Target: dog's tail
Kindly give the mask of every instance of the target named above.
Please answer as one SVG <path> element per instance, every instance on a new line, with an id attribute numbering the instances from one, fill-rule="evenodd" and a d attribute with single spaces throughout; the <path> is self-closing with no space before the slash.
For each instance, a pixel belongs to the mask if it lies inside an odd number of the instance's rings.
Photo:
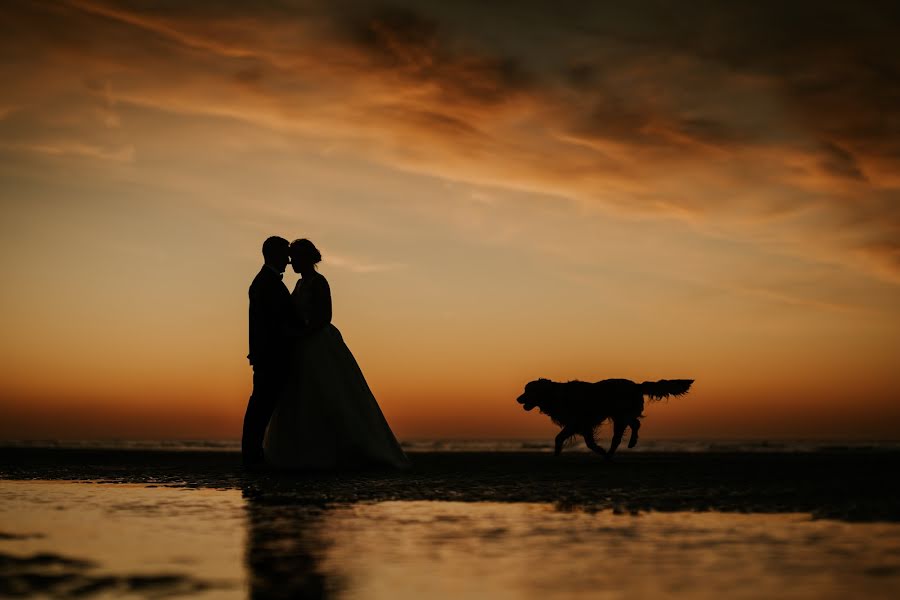
<path id="1" fill-rule="evenodd" d="M 694 380 L 684 379 L 664 380 L 654 381 L 656 382 L 646 381 L 640 384 L 641 393 L 651 400 L 660 400 L 672 396 L 680 396 L 686 394 L 689 390 Z"/>

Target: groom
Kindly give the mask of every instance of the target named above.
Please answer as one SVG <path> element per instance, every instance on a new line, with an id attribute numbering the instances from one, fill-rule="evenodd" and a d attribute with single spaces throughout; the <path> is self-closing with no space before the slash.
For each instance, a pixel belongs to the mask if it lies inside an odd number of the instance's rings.
<path id="1" fill-rule="evenodd" d="M 259 466 L 264 462 L 263 441 L 267 425 L 275 409 L 279 395 L 288 372 L 288 363 L 298 329 L 289 291 L 281 280 L 289 260 L 289 241 L 277 236 L 272 236 L 265 240 L 262 249 L 264 264 L 249 288 L 249 361 L 253 368 L 253 389 L 244 419 L 242 441 L 242 458 L 246 466 Z"/>

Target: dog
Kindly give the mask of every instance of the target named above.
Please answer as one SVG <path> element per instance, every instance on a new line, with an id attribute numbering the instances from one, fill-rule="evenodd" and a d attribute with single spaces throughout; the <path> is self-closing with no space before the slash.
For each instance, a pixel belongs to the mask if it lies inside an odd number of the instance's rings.
<path id="1" fill-rule="evenodd" d="M 627 448 L 633 448 L 637 443 L 645 396 L 655 401 L 672 396 L 681 396 L 688 392 L 694 380 L 686 379 L 649 381 L 638 384 L 626 379 L 609 379 L 593 383 L 580 381 L 556 382 L 542 378 L 526 384 L 524 392 L 517 400 L 527 412 L 536 407 L 562 429 L 555 439 L 555 455 L 559 455 L 565 442 L 575 435 L 582 435 L 588 448 L 608 459 L 612 458 L 621 441 L 626 427 L 632 428 Z M 607 452 L 596 443 L 595 433 L 606 419 L 612 420 L 614 429 L 612 440 Z"/>

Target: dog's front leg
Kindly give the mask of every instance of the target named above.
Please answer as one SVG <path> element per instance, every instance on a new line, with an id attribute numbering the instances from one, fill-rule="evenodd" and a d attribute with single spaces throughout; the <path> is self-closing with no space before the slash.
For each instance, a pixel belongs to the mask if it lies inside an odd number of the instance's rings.
<path id="1" fill-rule="evenodd" d="M 555 439 L 555 450 L 554 454 L 558 456 L 561 452 L 564 444 L 566 440 L 576 433 L 569 427 L 565 426 L 558 434 Z"/>

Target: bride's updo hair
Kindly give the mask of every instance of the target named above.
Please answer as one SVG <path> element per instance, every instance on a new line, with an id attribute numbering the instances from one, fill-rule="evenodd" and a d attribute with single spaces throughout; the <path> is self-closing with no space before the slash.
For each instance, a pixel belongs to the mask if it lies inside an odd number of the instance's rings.
<path id="1" fill-rule="evenodd" d="M 311 241 L 307 239 L 297 239 L 290 243 L 290 250 L 292 255 L 297 257 L 304 261 L 308 261 L 314 265 L 320 262 L 322 259 L 321 253 L 319 251 Z"/>

